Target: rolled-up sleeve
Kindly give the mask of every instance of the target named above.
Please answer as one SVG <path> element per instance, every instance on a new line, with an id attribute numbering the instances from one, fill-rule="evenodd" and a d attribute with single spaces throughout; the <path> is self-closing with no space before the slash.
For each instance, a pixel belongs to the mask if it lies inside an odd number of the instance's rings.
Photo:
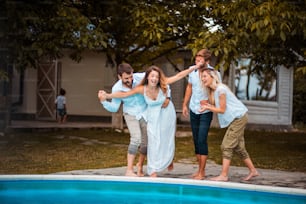
<path id="1" fill-rule="evenodd" d="M 110 101 L 105 101 L 101 102 L 101 103 L 106 110 L 110 112 L 116 112 L 118 111 L 121 104 L 121 99 L 115 98 Z"/>
<path id="2" fill-rule="evenodd" d="M 106 110 L 110 112 L 117 112 L 119 109 L 122 102 L 122 99 L 120 98 L 114 98 L 109 101 L 106 100 L 102 102 L 101 103 Z M 118 80 L 114 86 L 112 88 L 112 93 L 118 92 L 122 90 L 122 84 L 121 80 Z"/>

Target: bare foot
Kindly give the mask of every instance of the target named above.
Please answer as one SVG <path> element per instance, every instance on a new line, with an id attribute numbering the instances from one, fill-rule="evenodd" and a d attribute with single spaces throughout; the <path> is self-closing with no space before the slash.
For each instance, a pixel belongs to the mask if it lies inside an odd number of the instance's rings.
<path id="1" fill-rule="evenodd" d="M 157 177 L 157 173 L 155 172 L 151 174 L 150 177 Z"/>
<path id="2" fill-rule="evenodd" d="M 203 175 L 199 174 L 195 176 L 194 175 L 193 179 L 198 180 L 202 180 L 206 177 Z"/>
<path id="3" fill-rule="evenodd" d="M 248 176 L 243 179 L 245 181 L 247 181 L 254 177 L 261 175 L 255 170 L 256 171 L 251 171 Z"/>
<path id="4" fill-rule="evenodd" d="M 138 163 L 136 164 L 137 168 L 137 176 L 142 177 L 144 176 L 142 165 L 139 164 L 141 163 Z"/>
<path id="5" fill-rule="evenodd" d="M 192 174 L 191 177 L 193 178 L 199 175 L 199 172 L 196 172 Z"/>
<path id="6" fill-rule="evenodd" d="M 222 181 L 227 182 L 228 180 L 228 176 L 224 176 L 220 175 L 219 176 L 211 178 L 208 180 L 217 181 Z"/>
<path id="7" fill-rule="evenodd" d="M 173 161 L 168 167 L 168 171 L 172 171 L 174 168 Z"/>
<path id="8" fill-rule="evenodd" d="M 138 176 L 132 171 L 131 170 L 127 170 L 125 176 L 136 177 Z"/>

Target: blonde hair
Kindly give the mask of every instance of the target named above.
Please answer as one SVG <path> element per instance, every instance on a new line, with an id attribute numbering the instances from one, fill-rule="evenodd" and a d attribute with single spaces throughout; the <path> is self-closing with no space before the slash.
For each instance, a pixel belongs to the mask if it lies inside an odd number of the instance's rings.
<path id="1" fill-rule="evenodd" d="M 167 92 L 167 87 L 166 78 L 162 70 L 158 67 L 154 65 L 151 66 L 146 70 L 144 79 L 142 80 L 141 85 L 147 85 L 148 83 L 148 78 L 149 74 L 153 71 L 155 71 L 159 73 L 159 80 L 158 85 L 162 90 L 165 95 Z"/>
<path id="2" fill-rule="evenodd" d="M 202 79 L 202 74 L 205 72 L 211 76 L 213 80 L 211 85 L 208 87 L 204 86 L 203 82 L 202 84 L 202 88 L 207 90 L 205 91 L 207 91 L 210 104 L 214 105 L 215 103 L 214 96 L 214 92 L 219 84 L 221 84 L 220 79 L 219 81 L 219 76 L 218 76 L 216 71 L 211 69 L 206 69 L 206 68 L 201 70 L 201 77 Z"/>

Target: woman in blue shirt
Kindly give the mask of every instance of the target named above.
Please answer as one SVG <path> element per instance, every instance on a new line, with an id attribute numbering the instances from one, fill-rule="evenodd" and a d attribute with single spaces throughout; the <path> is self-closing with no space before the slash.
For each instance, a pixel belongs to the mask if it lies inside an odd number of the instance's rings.
<path id="1" fill-rule="evenodd" d="M 248 120 L 247 113 L 248 109 L 246 107 L 232 92 L 228 87 L 220 82 L 216 72 L 214 70 L 206 69 L 202 69 L 201 72 L 201 80 L 205 90 L 207 91 L 209 98 L 209 103 L 203 104 L 201 105 L 200 112 L 206 111 L 208 110 L 217 113 L 219 122 L 221 128 L 228 128 L 224 136 L 221 146 L 223 160 L 222 163 L 222 171 L 220 175 L 210 179 L 216 181 L 228 181 L 228 176 L 230 164 L 232 157 L 234 152 L 238 154 L 240 158 L 244 161 L 245 165 L 249 168 L 249 174 L 243 180 L 247 181 L 254 177 L 258 176 L 259 174 L 254 166 L 252 161 L 245 147 L 244 132 Z"/>

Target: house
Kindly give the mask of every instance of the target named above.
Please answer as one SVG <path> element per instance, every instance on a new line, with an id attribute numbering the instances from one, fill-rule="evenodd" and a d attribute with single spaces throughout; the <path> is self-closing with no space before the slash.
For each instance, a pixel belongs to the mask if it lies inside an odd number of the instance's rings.
<path id="1" fill-rule="evenodd" d="M 66 89 L 67 107 L 70 121 L 82 120 L 111 122 L 112 114 L 103 109 L 97 98 L 97 91 L 100 89 L 110 91 L 112 86 L 117 79 L 116 73 L 116 69 L 108 65 L 105 55 L 89 51 L 84 53 L 82 61 L 78 63 L 72 60 L 68 57 L 69 53 L 68 50 L 64 58 L 41 63 L 38 69 L 29 68 L 21 73 L 15 70 L 13 74 L 13 91 L 12 100 L 13 104 L 12 114 L 12 119 L 56 120 L 56 113 L 54 103 L 57 94 L 60 88 Z M 243 76 L 246 71 L 236 66 L 232 66 L 224 80 L 234 92 L 239 93 L 243 102 L 249 108 L 249 126 L 255 125 L 270 129 L 283 127 L 287 128 L 292 126 L 292 103 L 293 81 L 293 70 L 281 66 L 276 68 L 275 77 L 270 85 L 269 90 L 265 89 L 253 89 L 259 84 L 255 82 L 248 83 L 247 94 L 241 93 L 246 91 L 241 87 Z M 169 59 L 163 58 L 158 59 L 154 63 L 162 68 L 167 76 L 175 74 L 172 64 L 173 62 L 181 70 L 192 64 L 190 52 L 182 51 L 175 56 Z M 181 115 L 181 110 L 187 79 L 183 79 L 171 85 L 172 93 L 172 99 L 176 108 L 179 123 L 189 122 L 189 120 Z M 259 93 L 264 94 L 270 100 L 258 100 Z M 257 100 L 250 96 L 249 92 L 257 97 Z M 218 126 L 215 119 L 212 126 Z M 247 95 L 247 98 L 242 98 Z"/>

